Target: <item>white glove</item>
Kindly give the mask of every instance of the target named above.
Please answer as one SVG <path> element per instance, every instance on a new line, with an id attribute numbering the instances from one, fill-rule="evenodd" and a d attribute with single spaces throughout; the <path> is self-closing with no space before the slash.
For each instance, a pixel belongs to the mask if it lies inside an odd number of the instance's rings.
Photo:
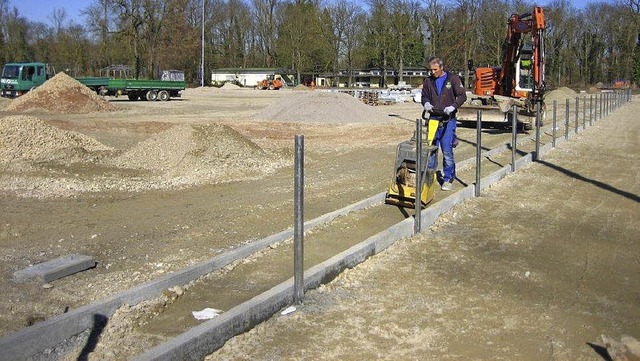
<path id="1" fill-rule="evenodd" d="M 425 102 L 424 105 L 424 109 L 428 112 L 429 112 L 434 109 L 433 105 L 430 104 L 430 102 Z"/>
<path id="2" fill-rule="evenodd" d="M 455 107 L 451 106 L 448 106 L 443 109 L 443 110 L 445 114 L 449 115 L 455 111 Z"/>

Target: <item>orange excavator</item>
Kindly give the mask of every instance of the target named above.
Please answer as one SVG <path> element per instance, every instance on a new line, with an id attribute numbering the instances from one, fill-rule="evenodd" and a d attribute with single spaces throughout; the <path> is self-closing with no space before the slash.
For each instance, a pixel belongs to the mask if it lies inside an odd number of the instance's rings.
<path id="1" fill-rule="evenodd" d="M 283 82 L 281 78 L 277 77 L 274 75 L 270 75 L 265 79 L 258 81 L 258 82 L 255 88 L 257 89 L 266 90 L 278 90 L 283 87 Z"/>
<path id="2" fill-rule="evenodd" d="M 473 94 L 468 101 L 469 105 L 462 107 L 467 110 L 472 109 L 474 114 L 476 109 L 499 109 L 496 115 L 486 117 L 483 111 L 483 121 L 494 121 L 509 122 L 513 105 L 517 105 L 519 121 L 529 127 L 533 124 L 537 103 L 545 110 L 543 99 L 545 87 L 544 76 L 544 39 L 545 21 L 543 9 L 539 7 L 534 7 L 533 12 L 520 15 L 514 14 L 508 19 L 507 34 L 503 44 L 502 55 L 502 63 L 500 67 L 480 67 L 475 69 L 475 80 Z"/>

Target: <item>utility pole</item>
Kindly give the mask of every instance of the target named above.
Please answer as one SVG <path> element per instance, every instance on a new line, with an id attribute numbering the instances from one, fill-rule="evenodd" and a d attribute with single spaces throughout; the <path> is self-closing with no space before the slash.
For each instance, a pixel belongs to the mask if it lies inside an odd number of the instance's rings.
<path id="1" fill-rule="evenodd" d="M 205 46 L 204 42 L 205 18 L 205 1 L 207 0 L 202 0 L 202 24 L 201 45 L 201 71 L 200 69 L 201 75 L 201 86 L 204 87 L 205 80 L 204 79 L 205 76 L 204 71 L 204 58 L 205 50 L 204 46 Z"/>

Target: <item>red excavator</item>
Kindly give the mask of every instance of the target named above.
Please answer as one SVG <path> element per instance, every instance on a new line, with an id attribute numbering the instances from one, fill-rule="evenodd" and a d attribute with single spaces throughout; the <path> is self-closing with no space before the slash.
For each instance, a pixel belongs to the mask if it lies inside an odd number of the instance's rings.
<path id="1" fill-rule="evenodd" d="M 479 109 L 488 110 L 501 110 L 497 112 L 483 112 L 482 122 L 490 121 L 511 122 L 510 113 L 514 104 L 518 107 L 518 121 L 529 128 L 534 124 L 535 118 L 536 105 L 540 103 L 543 117 L 545 109 L 543 99 L 545 86 L 544 79 L 544 38 L 545 22 L 543 8 L 534 6 L 533 12 L 520 15 L 514 14 L 508 19 L 507 34 L 503 44 L 501 67 L 481 67 L 475 69 L 475 81 L 473 95 L 469 97 L 458 118 L 475 119 L 475 111 Z"/>

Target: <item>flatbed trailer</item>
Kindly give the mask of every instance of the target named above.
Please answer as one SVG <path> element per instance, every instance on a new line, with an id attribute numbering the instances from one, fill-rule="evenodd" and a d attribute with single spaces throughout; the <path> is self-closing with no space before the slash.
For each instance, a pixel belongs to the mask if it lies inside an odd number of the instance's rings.
<path id="1" fill-rule="evenodd" d="M 181 96 L 180 92 L 185 89 L 186 85 L 185 81 L 155 80 L 127 79 L 116 79 L 105 77 L 85 77 L 83 78 L 75 78 L 81 83 L 93 90 L 98 94 L 104 96 L 126 96 L 131 100 L 157 100 L 166 101 Z"/>
<path id="2" fill-rule="evenodd" d="M 89 88 L 97 92 L 95 93 L 98 93 L 101 88 L 107 87 L 110 79 L 109 77 L 76 77 L 78 78 L 73 78 Z"/>
<path id="3" fill-rule="evenodd" d="M 102 95 L 108 95 L 117 96 L 125 95 L 131 100 L 143 100 L 145 99 L 150 101 L 155 100 L 167 101 L 171 98 L 180 97 L 180 92 L 186 88 L 186 83 L 183 81 L 157 80 L 122 79 L 110 79 Z"/>

